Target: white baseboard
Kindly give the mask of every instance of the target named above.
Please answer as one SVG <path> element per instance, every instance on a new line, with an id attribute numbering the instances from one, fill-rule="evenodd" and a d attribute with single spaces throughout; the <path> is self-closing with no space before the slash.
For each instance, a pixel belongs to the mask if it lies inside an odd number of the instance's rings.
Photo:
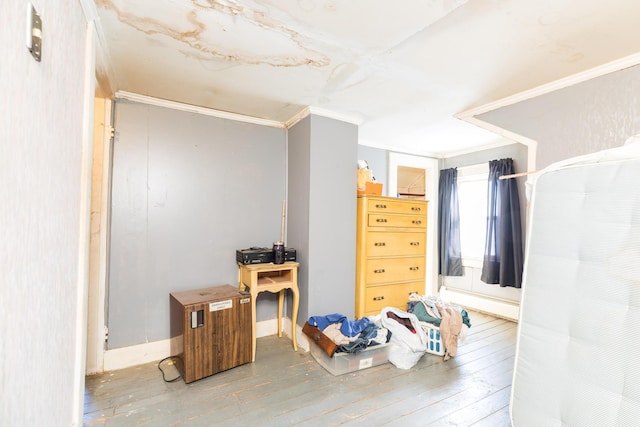
<path id="1" fill-rule="evenodd" d="M 302 332 L 302 328 L 298 325 L 296 325 L 296 340 L 298 348 L 308 352 L 310 348 L 309 346 L 309 342 L 306 335 Z M 285 317 L 283 320 L 283 334 L 291 338 L 291 319 Z"/>
<path id="2" fill-rule="evenodd" d="M 465 292 L 460 292 L 443 286 L 440 291 L 440 296 L 445 300 L 472 310 L 476 310 L 494 315 L 509 320 L 518 321 L 519 317 L 520 308 L 518 303 L 487 297 Z"/>
<path id="3" fill-rule="evenodd" d="M 171 355 L 171 344 L 172 338 L 163 340 L 104 351 L 104 358 L 103 371 L 109 371 L 116 370 L 160 360 Z M 257 338 L 273 335 L 277 334 L 277 319 L 272 319 L 256 323 L 256 334 Z M 298 346 L 308 352 L 309 348 L 309 344 L 300 326 L 296 326 L 296 335 Z M 283 320 L 283 334 L 291 339 L 291 319 L 285 317 Z"/>
<path id="4" fill-rule="evenodd" d="M 131 346 L 108 350 L 104 352 L 104 363 L 103 370 L 106 371 L 116 370 L 160 360 L 166 357 L 170 356 L 171 339 L 152 342 Z"/>

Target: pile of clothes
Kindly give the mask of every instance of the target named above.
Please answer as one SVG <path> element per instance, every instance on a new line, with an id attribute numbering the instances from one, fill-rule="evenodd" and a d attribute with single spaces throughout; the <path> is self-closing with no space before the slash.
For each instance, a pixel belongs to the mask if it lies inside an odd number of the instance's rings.
<path id="1" fill-rule="evenodd" d="M 329 338 L 338 346 L 335 352 L 357 353 L 368 347 L 389 342 L 391 335 L 389 330 L 376 324 L 367 317 L 354 320 L 349 319 L 344 315 L 337 313 L 321 316 L 311 316 L 308 321 L 309 325 L 317 327 L 323 334 Z"/>
<path id="2" fill-rule="evenodd" d="M 458 344 L 462 331 L 462 326 L 471 327 L 470 319 L 467 312 L 461 307 L 444 302 L 438 297 L 421 295 L 414 293 L 410 295 L 406 311 L 393 307 L 384 307 L 379 315 L 357 319 L 350 319 L 339 313 L 320 316 L 311 316 L 308 320 L 308 324 L 317 328 L 324 336 L 337 346 L 331 349 L 342 353 L 358 353 L 371 346 L 389 343 L 389 362 L 402 369 L 408 369 L 414 366 L 427 350 L 429 339 L 429 330 L 438 329 L 441 342 L 444 349 L 444 361 L 456 355 Z M 442 356 L 442 349 L 440 352 L 429 351 Z"/>
<path id="3" fill-rule="evenodd" d="M 408 307 L 407 312 L 414 314 L 421 323 L 426 323 L 422 326 L 426 329 L 433 325 L 439 328 L 440 334 L 445 350 L 444 360 L 447 360 L 456 355 L 463 324 L 470 328 L 471 324 L 468 314 L 462 307 L 444 302 L 438 296 L 423 296 L 413 292 L 409 297 Z"/>
<path id="4" fill-rule="evenodd" d="M 397 367 L 401 369 L 409 369 L 413 367 L 426 352 L 428 342 L 426 333 L 422 328 L 416 316 L 411 313 L 392 307 L 386 307 L 381 310 L 379 317 L 379 321 L 392 332 L 391 343 L 391 347 L 389 350 L 389 361 Z"/>

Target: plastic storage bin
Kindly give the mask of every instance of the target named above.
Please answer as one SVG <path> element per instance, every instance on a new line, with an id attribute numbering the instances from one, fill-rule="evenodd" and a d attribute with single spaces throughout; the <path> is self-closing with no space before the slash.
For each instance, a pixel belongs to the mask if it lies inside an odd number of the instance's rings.
<path id="1" fill-rule="evenodd" d="M 369 347 L 362 351 L 354 354 L 346 353 L 336 353 L 330 358 L 319 346 L 312 342 L 310 344 L 310 352 L 315 360 L 330 373 L 336 376 L 383 364 L 388 362 L 388 352 L 390 344 L 381 344 Z"/>

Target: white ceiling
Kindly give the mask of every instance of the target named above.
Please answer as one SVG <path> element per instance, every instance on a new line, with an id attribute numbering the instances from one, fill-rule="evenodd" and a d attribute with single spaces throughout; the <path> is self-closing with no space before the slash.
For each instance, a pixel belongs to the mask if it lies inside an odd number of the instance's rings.
<path id="1" fill-rule="evenodd" d="M 98 80 L 112 91 L 129 92 L 283 123 L 287 123 L 311 106 L 311 111 L 358 123 L 360 144 L 417 154 L 442 155 L 494 143 L 500 139 L 490 132 L 454 118 L 455 114 L 636 53 L 640 51 L 640 1 L 634 0 L 294 0 L 95 0 L 100 47 Z"/>

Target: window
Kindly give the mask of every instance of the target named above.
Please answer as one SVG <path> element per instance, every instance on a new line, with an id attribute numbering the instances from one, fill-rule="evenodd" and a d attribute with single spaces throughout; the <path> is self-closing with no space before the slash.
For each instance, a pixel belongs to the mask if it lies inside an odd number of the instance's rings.
<path id="1" fill-rule="evenodd" d="M 487 194 L 487 187 L 489 168 L 488 163 L 458 168 L 458 189 L 460 224 L 461 252 L 463 265 L 473 267 L 482 267 L 486 234 Z"/>

